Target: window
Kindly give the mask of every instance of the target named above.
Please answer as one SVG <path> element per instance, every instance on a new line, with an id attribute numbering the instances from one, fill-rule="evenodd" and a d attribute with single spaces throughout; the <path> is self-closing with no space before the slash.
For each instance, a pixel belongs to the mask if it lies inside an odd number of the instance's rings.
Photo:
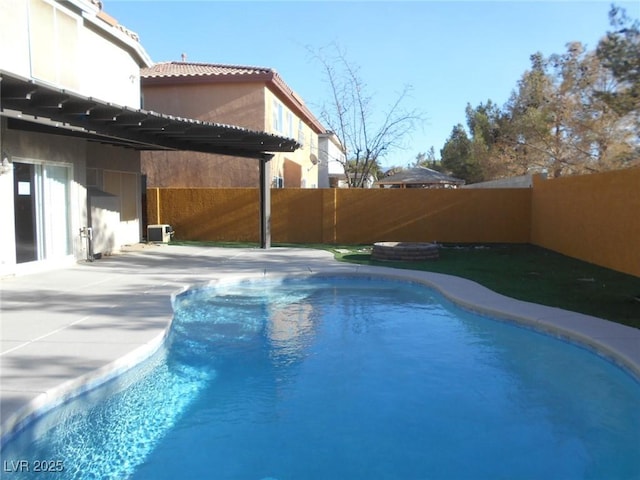
<path id="1" fill-rule="evenodd" d="M 133 173 L 109 171 L 104 171 L 103 175 L 104 191 L 111 194 L 118 196 L 120 201 L 120 217 L 121 221 L 135 221 L 138 217 L 138 192 L 139 178 L 137 174 Z"/>
<path id="2" fill-rule="evenodd" d="M 312 133 L 310 137 L 311 144 L 310 147 L 311 151 L 311 155 L 318 155 L 317 148 L 316 139 L 317 137 Z"/>
<path id="3" fill-rule="evenodd" d="M 67 10 L 43 0 L 30 0 L 29 6 L 30 22 L 29 30 L 31 46 L 30 50 L 32 75 L 43 80 L 68 87 L 78 87 L 77 70 L 77 62 L 79 50 L 79 27 L 78 20 Z"/>
<path id="4" fill-rule="evenodd" d="M 275 99 L 273 101 L 273 109 L 272 113 L 273 115 L 272 122 L 272 126 L 275 132 L 281 133 L 284 132 L 283 119 L 283 105 Z"/>
<path id="5" fill-rule="evenodd" d="M 298 143 L 300 143 L 303 147 L 305 143 L 305 134 L 304 129 L 305 123 L 301 120 L 299 120 L 298 127 Z"/>
<path id="6" fill-rule="evenodd" d="M 286 135 L 290 138 L 294 138 L 294 119 L 292 113 L 289 111 L 286 112 L 287 124 L 287 131 Z"/>

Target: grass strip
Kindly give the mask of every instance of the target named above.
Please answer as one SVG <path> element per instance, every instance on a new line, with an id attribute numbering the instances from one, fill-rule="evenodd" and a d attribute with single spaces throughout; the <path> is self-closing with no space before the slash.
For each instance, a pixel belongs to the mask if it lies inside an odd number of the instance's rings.
<path id="1" fill-rule="evenodd" d="M 513 298 L 595 316 L 640 329 L 640 278 L 584 262 L 537 246 L 519 245 L 443 245 L 440 249 L 440 258 L 434 261 L 404 262 L 372 260 L 370 250 L 359 247 L 336 249 L 337 260 L 354 263 L 434 272 L 454 275 L 475 281 L 494 291 Z"/>

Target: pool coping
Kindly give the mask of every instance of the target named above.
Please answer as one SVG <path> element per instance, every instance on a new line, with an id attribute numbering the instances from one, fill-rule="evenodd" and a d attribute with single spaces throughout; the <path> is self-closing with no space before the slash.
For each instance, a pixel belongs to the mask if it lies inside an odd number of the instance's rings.
<path id="1" fill-rule="evenodd" d="M 305 277 L 318 275 L 329 276 L 370 276 L 421 283 L 436 290 L 446 298 L 464 308 L 518 324 L 586 347 L 618 365 L 640 381 L 640 330 L 595 317 L 518 300 L 496 293 L 471 280 L 444 274 L 386 267 L 367 266 L 338 262 L 329 251 L 286 248 L 273 248 L 268 250 L 246 249 L 224 249 L 209 247 L 183 247 L 166 246 L 141 252 L 129 252 L 107 261 L 99 268 L 122 267 L 125 275 L 131 271 L 126 268 L 127 261 L 145 263 L 143 288 L 154 288 L 150 284 L 162 270 L 163 278 L 178 276 L 164 285 L 157 295 L 172 298 L 192 286 L 271 278 Z M 30 398 L 17 409 L 4 416 L 0 430 L 0 448 L 18 432 L 36 418 L 59 405 L 104 383 L 136 365 L 153 354 L 163 343 L 169 328 L 172 311 L 170 304 L 156 310 L 162 317 L 163 327 L 141 328 L 142 334 L 138 343 L 132 343 L 124 354 L 105 352 L 103 364 L 97 368 L 89 368 L 84 374 L 72 375 L 44 391 L 29 391 Z M 166 258 L 180 258 L 183 253 L 186 264 L 191 258 L 195 271 L 179 276 L 177 271 L 167 267 Z M 30 286 L 29 276 L 2 283 L 2 295 Z M 42 363 L 47 361 L 47 348 L 52 348 L 52 343 L 36 337 L 23 345 L 39 344 Z M 77 281 L 81 284 L 95 273 L 94 268 L 64 270 L 79 276 Z M 124 310 L 114 311 L 114 316 L 133 308 L 145 298 L 133 291 Z M 7 366 L 0 362 L 0 401 L 8 384 Z M 78 320 L 60 329 L 55 335 L 67 332 L 68 342 L 73 342 L 72 327 Z M 2 349 L 0 361 L 15 354 L 18 360 L 18 348 Z M 20 319 L 20 314 L 14 310 L 10 319 L 17 323 Z M 7 302 L 1 302 L 0 312 L 5 313 Z M 118 322 L 114 322 L 112 334 L 117 335 Z"/>

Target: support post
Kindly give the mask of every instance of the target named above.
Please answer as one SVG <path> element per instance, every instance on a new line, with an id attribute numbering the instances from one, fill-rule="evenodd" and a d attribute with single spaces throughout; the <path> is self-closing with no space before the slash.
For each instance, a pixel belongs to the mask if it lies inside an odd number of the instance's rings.
<path id="1" fill-rule="evenodd" d="M 271 231 L 270 227 L 271 205 L 271 198 L 270 191 L 271 187 L 270 174 L 270 161 L 274 156 L 271 154 L 263 154 L 263 155 L 259 162 L 259 169 L 260 183 L 259 187 L 260 195 L 260 248 L 267 249 L 271 247 Z"/>

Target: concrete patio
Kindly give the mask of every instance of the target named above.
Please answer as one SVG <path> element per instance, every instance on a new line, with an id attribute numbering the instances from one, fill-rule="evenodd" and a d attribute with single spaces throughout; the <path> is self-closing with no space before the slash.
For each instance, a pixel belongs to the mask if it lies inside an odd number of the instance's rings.
<path id="1" fill-rule="evenodd" d="M 440 274 L 375 267 L 367 267 L 337 262 L 329 252 L 309 249 L 275 248 L 267 250 L 159 245 L 155 246 L 137 245 L 122 253 L 90 263 L 84 263 L 36 274 L 1 279 L 0 340 L 0 434 L 6 434 L 70 396 L 93 386 L 127 368 L 149 355 L 159 346 L 172 316 L 171 295 L 190 285 L 237 278 L 326 273 L 383 275 L 420 281 L 435 287 L 449 298 L 465 306 L 515 320 L 558 335 L 583 342 L 622 365 L 640 378 L 640 330 L 580 314 L 518 301 L 497 294 L 471 281 Z"/>

